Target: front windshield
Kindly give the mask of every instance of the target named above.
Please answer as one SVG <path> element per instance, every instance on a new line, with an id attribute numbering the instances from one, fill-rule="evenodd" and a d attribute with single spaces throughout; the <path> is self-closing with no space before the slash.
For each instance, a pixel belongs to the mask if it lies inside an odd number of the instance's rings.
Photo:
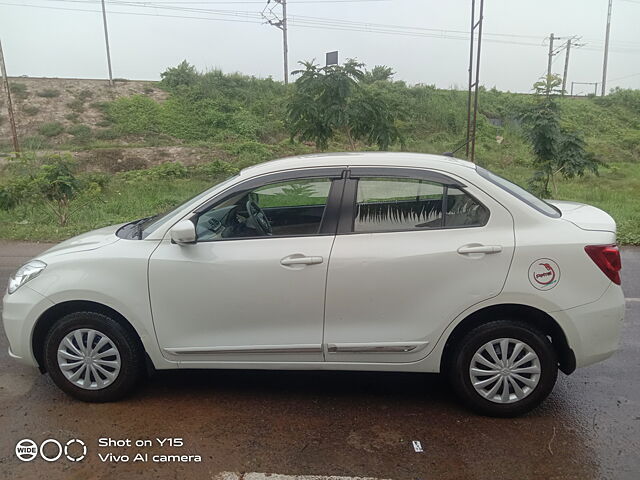
<path id="1" fill-rule="evenodd" d="M 154 231 L 175 213 L 183 209 L 196 206 L 213 191 L 222 187 L 227 184 L 232 182 L 238 175 L 234 175 L 202 192 L 194 197 L 187 200 L 181 204 L 164 213 L 153 216 L 143 222 L 139 226 L 140 238 L 143 239 L 145 238 Z"/>

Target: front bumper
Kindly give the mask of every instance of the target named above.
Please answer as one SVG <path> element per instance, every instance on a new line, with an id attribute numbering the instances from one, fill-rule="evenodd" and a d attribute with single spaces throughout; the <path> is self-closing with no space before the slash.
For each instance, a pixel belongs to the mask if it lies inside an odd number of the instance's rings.
<path id="1" fill-rule="evenodd" d="M 597 301 L 570 309 L 552 313 L 565 332 L 569 346 L 575 354 L 577 367 L 583 367 L 607 359 L 618 349 L 622 325 L 624 320 L 625 304 L 624 295 L 620 287 L 612 283 L 601 297 Z"/>
<path id="2" fill-rule="evenodd" d="M 11 295 L 5 294 L 3 299 L 2 318 L 4 329 L 9 342 L 9 355 L 21 363 L 32 366 L 37 367 L 38 365 L 32 350 L 32 335 L 37 319 L 54 304 L 45 297 L 31 289 L 28 285 L 24 285 Z"/>

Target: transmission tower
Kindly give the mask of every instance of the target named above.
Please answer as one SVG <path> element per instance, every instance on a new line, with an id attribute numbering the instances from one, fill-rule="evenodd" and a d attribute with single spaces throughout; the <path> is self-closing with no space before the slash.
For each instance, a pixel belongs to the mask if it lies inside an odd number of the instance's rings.
<path id="1" fill-rule="evenodd" d="M 479 10 L 476 16 L 475 0 L 471 0 L 471 7 L 470 49 L 469 59 L 468 74 L 469 78 L 467 102 L 467 117 L 466 152 L 467 159 L 474 163 L 475 160 L 475 153 L 477 121 L 479 82 L 483 18 L 484 0 L 480 0 L 479 5 Z M 477 46 L 474 45 L 474 39 L 477 30 Z"/>

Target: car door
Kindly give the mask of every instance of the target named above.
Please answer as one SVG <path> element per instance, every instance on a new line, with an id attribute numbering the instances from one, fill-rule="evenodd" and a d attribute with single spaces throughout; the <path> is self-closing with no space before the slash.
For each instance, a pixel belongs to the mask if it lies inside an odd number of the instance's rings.
<path id="1" fill-rule="evenodd" d="M 161 349 L 167 358 L 192 366 L 214 362 L 322 362 L 322 340 L 325 288 L 328 262 L 337 224 L 337 214 L 344 181 L 340 179 L 342 167 L 274 174 L 244 182 L 195 211 L 191 219 L 196 224 L 197 242 L 190 245 L 178 245 L 165 238 L 149 260 L 149 285 L 154 324 Z M 259 226 L 267 218 L 269 232 L 261 232 Z"/>
<path id="2" fill-rule="evenodd" d="M 509 212 L 500 204 L 472 185 L 439 173 L 418 169 L 372 168 L 352 168 L 344 190 L 345 203 L 330 261 L 327 287 L 324 340 L 326 360 L 330 362 L 412 362 L 422 359 L 429 353 L 448 324 L 469 306 L 498 294 L 503 287 L 514 251 L 513 221 Z"/>

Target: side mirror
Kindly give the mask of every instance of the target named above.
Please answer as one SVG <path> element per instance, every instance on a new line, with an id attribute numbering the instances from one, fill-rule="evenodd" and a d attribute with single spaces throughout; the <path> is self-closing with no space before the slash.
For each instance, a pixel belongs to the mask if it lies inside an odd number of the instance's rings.
<path id="1" fill-rule="evenodd" d="M 196 231 L 195 226 L 192 221 L 188 220 L 182 220 L 172 227 L 170 231 L 170 237 L 173 243 L 176 243 L 181 245 L 186 244 L 192 244 L 196 242 Z"/>

